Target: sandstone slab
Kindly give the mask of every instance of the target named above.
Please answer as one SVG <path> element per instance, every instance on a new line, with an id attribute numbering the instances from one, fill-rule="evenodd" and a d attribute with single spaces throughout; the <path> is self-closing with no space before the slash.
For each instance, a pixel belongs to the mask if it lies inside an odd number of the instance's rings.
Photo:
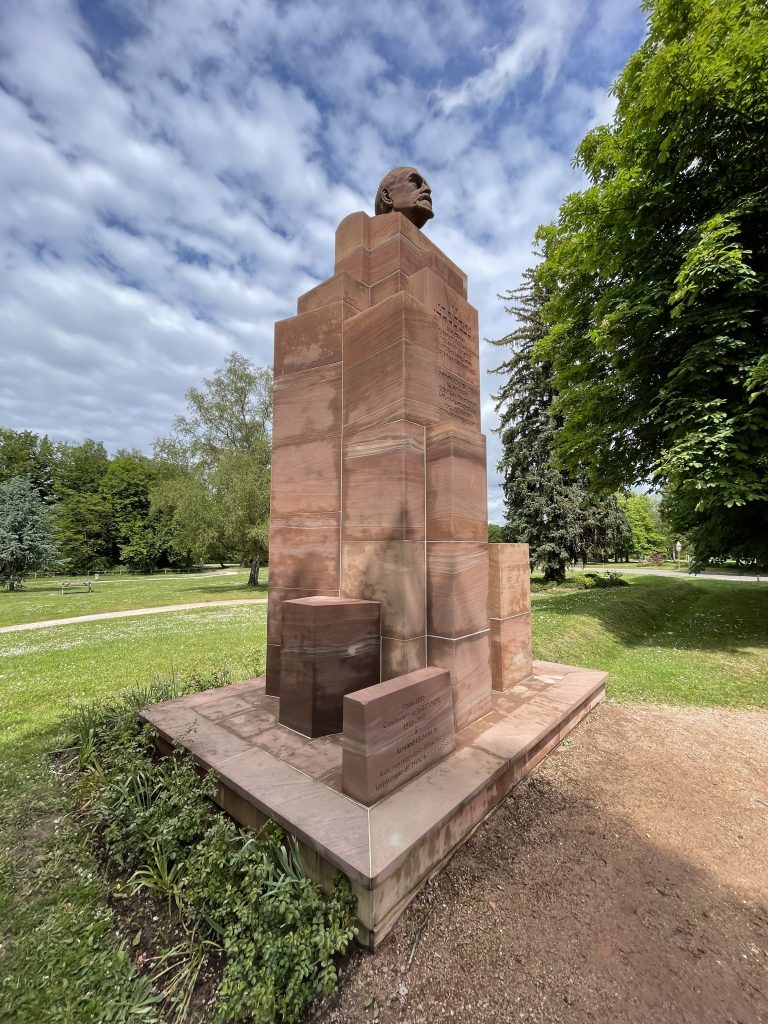
<path id="1" fill-rule="evenodd" d="M 451 684 L 449 671 L 427 667 L 348 695 L 344 699 L 342 781 L 343 791 L 369 807 L 454 749 L 455 737 Z"/>

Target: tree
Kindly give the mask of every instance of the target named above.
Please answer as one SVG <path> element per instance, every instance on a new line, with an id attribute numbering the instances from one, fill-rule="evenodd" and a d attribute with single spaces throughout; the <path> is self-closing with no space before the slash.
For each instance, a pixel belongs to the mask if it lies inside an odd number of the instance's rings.
<path id="1" fill-rule="evenodd" d="M 619 498 L 619 503 L 623 509 L 630 527 L 631 535 L 625 549 L 627 555 L 639 558 L 646 558 L 656 552 L 666 551 L 669 546 L 666 537 L 658 528 L 657 519 L 654 515 L 653 505 L 649 495 L 640 493 L 633 493 Z"/>
<path id="2" fill-rule="evenodd" d="M 765 156 L 768 123 L 768 10 L 762 0 L 648 0 L 649 34 L 614 86 L 618 107 L 612 124 L 593 129 L 578 147 L 576 162 L 588 175 L 589 187 L 565 198 L 556 223 L 539 230 L 544 258 L 536 274 L 539 285 L 548 291 L 546 337 L 538 344 L 538 358 L 551 362 L 558 396 L 554 409 L 564 422 L 555 443 L 558 457 L 572 474 L 587 467 L 592 485 L 607 492 L 651 478 L 666 487 L 674 529 L 688 532 L 699 558 L 722 555 L 736 547 L 765 547 L 768 504 L 768 161 Z"/>
<path id="3" fill-rule="evenodd" d="M 26 574 L 31 571 L 45 569 L 56 555 L 56 546 L 53 539 L 54 529 L 49 510 L 29 478 L 15 477 L 0 484 L 0 579 L 11 591 L 19 589 Z"/>
<path id="4" fill-rule="evenodd" d="M 117 561 L 117 553 L 110 530 L 110 512 L 105 496 L 101 491 L 101 484 L 109 468 L 109 458 L 103 443 L 87 439 L 80 444 L 61 443 L 56 446 L 56 458 L 53 469 L 53 479 L 56 496 L 55 518 L 59 543 L 64 563 L 71 572 L 88 573 L 109 567 Z"/>
<path id="5" fill-rule="evenodd" d="M 55 460 L 55 447 L 47 436 L 42 437 L 30 431 L 15 431 L 9 428 L 0 428 L 0 482 L 16 477 L 28 478 L 37 492 L 46 502 L 52 501 L 54 492 L 53 479 L 53 468 Z"/>
<path id="6" fill-rule="evenodd" d="M 246 357 L 234 352 L 227 355 L 224 366 L 203 382 L 203 387 L 187 391 L 188 415 L 176 417 L 171 437 L 157 440 L 154 449 L 161 475 L 151 492 L 152 510 L 168 514 L 177 547 L 187 549 L 200 559 L 212 558 L 222 562 L 233 557 L 251 562 L 250 586 L 257 586 L 260 560 L 266 556 L 268 534 L 271 448 L 269 430 L 272 405 L 272 370 L 255 367 Z"/>
<path id="7" fill-rule="evenodd" d="M 502 472 L 506 511 L 505 539 L 530 544 L 531 563 L 544 569 L 545 580 L 564 581 L 567 564 L 578 559 L 585 561 L 590 550 L 614 547 L 628 527 L 613 497 L 597 503 L 587 491 L 583 478 L 563 471 L 553 461 L 553 446 L 561 423 L 552 409 L 556 394 L 550 365 L 535 356 L 535 346 L 547 333 L 542 313 L 548 297 L 537 281 L 535 272 L 530 269 L 524 273 L 522 285 L 501 297 L 509 304 L 506 311 L 516 317 L 519 326 L 508 335 L 492 344 L 511 346 L 513 354 L 495 371 L 507 378 L 495 398 L 500 424 L 503 455 L 498 468 Z"/>

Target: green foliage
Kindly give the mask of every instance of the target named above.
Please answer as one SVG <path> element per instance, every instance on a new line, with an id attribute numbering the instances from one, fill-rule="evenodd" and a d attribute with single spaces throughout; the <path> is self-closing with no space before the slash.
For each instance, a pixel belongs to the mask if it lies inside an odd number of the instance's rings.
<path id="1" fill-rule="evenodd" d="M 38 495 L 47 502 L 51 500 L 53 495 L 53 467 L 55 459 L 54 445 L 47 436 L 41 437 L 30 431 L 15 431 L 9 428 L 0 427 L 0 484 L 16 477 L 28 478 Z"/>
<path id="2" fill-rule="evenodd" d="M 657 508 L 648 494 L 633 493 L 626 496 L 620 496 L 618 500 L 627 518 L 631 532 L 631 536 L 625 545 L 620 546 L 618 552 L 621 557 L 646 558 L 655 552 L 666 552 L 670 547 L 668 537 L 662 532 Z"/>
<path id="3" fill-rule="evenodd" d="M 152 490 L 152 510 L 167 517 L 178 546 L 189 550 L 197 559 L 232 560 L 265 558 L 268 540 L 271 444 L 268 429 L 272 406 L 272 370 L 258 368 L 234 351 L 227 356 L 224 369 L 217 370 L 201 389 L 193 388 L 187 392 L 188 415 L 176 417 L 172 437 L 156 441 L 155 452 L 162 474 Z"/>
<path id="4" fill-rule="evenodd" d="M 177 1010 L 187 1004 L 206 951 L 220 951 L 225 959 L 214 1018 L 221 1021 L 296 1021 L 313 999 L 332 990 L 336 982 L 335 955 L 346 950 L 354 932 L 352 922 L 353 902 L 347 881 L 339 877 L 327 896 L 305 875 L 295 842 L 287 842 L 281 830 L 269 827 L 256 835 L 243 829 L 215 809 L 210 799 L 217 789 L 213 772 L 201 779 L 192 757 L 177 752 L 175 756 L 155 758 L 153 732 L 138 727 L 136 708 L 169 695 L 141 691 L 105 706 L 80 708 L 69 721 L 77 742 L 80 797 L 86 802 L 88 822 L 105 845 L 110 857 L 121 869 L 130 871 L 129 890 L 162 898 L 178 910 L 180 923 L 192 938 L 187 955 L 177 956 L 173 967 L 174 977 L 184 969 L 186 981 L 173 986 L 173 1000 Z"/>
<path id="5" fill-rule="evenodd" d="M 505 541 L 504 530 L 500 525 L 489 523 L 488 530 L 488 539 L 489 543 L 502 543 Z"/>
<path id="6" fill-rule="evenodd" d="M 547 295 L 537 282 L 533 270 L 527 270 L 521 286 L 502 297 L 511 304 L 507 309 L 518 320 L 518 327 L 508 335 L 492 344 L 512 346 L 512 355 L 495 371 L 505 376 L 504 383 L 495 397 L 499 414 L 503 454 L 498 467 L 503 474 L 506 512 L 505 540 L 530 544 L 532 565 L 542 568 L 547 581 L 564 581 L 566 565 L 579 559 L 585 562 L 589 553 L 614 550 L 628 534 L 628 527 L 622 511 L 612 496 L 599 502 L 589 494 L 583 474 L 575 476 L 563 471 L 554 461 L 553 450 L 560 423 L 553 410 L 556 394 L 551 366 L 535 356 L 535 346 L 547 333 L 542 315 Z"/>
<path id="7" fill-rule="evenodd" d="M 576 584 L 579 589 L 605 589 L 628 586 L 629 582 L 622 574 L 610 571 L 598 572 L 576 572 L 569 575 L 568 580 L 568 584 Z"/>
<path id="8" fill-rule="evenodd" d="M 768 553 L 768 374 L 765 348 L 768 317 L 768 164 L 764 155 L 768 120 L 768 10 L 761 0 L 647 0 L 649 34 L 614 86 L 618 106 L 613 124 L 593 129 L 580 144 L 576 160 L 589 177 L 589 188 L 566 197 L 556 223 L 539 230 L 544 259 L 537 271 L 537 284 L 547 291 L 546 336 L 538 343 L 537 356 L 552 363 L 558 396 L 554 407 L 563 424 L 555 443 L 561 463 L 573 474 L 588 471 L 592 484 L 609 492 L 652 476 L 666 487 L 673 529 L 687 533 L 701 560 L 750 547 L 755 558 Z"/>
<path id="9" fill-rule="evenodd" d="M 45 569 L 53 560 L 56 554 L 53 526 L 48 508 L 29 479 L 14 477 L 0 484 L 0 582 L 10 590 L 19 589 L 25 576 L 31 571 Z"/>

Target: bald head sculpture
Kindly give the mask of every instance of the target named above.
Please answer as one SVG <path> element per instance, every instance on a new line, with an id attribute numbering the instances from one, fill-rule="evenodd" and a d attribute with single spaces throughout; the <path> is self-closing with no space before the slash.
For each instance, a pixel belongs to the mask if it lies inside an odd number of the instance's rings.
<path id="1" fill-rule="evenodd" d="M 392 212 L 400 212 L 418 228 L 422 228 L 426 222 L 434 216 L 431 198 L 431 190 L 425 178 L 413 167 L 397 167 L 384 176 L 378 188 L 375 201 L 375 214 L 380 215 Z"/>

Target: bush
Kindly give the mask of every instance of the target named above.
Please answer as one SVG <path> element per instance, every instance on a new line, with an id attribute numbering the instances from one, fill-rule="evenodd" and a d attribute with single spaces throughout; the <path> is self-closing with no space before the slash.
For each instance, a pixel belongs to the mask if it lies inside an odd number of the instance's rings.
<path id="1" fill-rule="evenodd" d="M 629 582 L 622 574 L 611 571 L 606 571 L 602 572 L 589 572 L 583 574 L 586 587 L 603 588 L 621 587 L 630 586 Z"/>
<path id="2" fill-rule="evenodd" d="M 86 821 L 103 842 L 109 860 L 130 875 L 127 889 L 165 900 L 185 934 L 186 942 L 173 950 L 173 966 L 163 968 L 163 991 L 182 1020 L 205 960 L 214 952 L 224 958 L 214 1014 L 217 1021 L 252 1019 L 257 1022 L 296 1021 L 311 1001 L 333 990 L 336 980 L 335 956 L 346 951 L 353 936 L 354 903 L 347 880 L 339 874 L 328 896 L 305 875 L 296 843 L 270 824 L 257 834 L 243 829 L 214 807 L 210 799 L 217 789 L 213 771 L 201 778 L 193 757 L 180 751 L 165 757 L 156 756 L 154 731 L 138 722 L 136 710 L 147 704 L 211 686 L 211 681 L 198 678 L 184 683 L 127 692 L 116 703 L 78 708 L 69 721 L 76 738 L 77 789 L 84 802 Z"/>

